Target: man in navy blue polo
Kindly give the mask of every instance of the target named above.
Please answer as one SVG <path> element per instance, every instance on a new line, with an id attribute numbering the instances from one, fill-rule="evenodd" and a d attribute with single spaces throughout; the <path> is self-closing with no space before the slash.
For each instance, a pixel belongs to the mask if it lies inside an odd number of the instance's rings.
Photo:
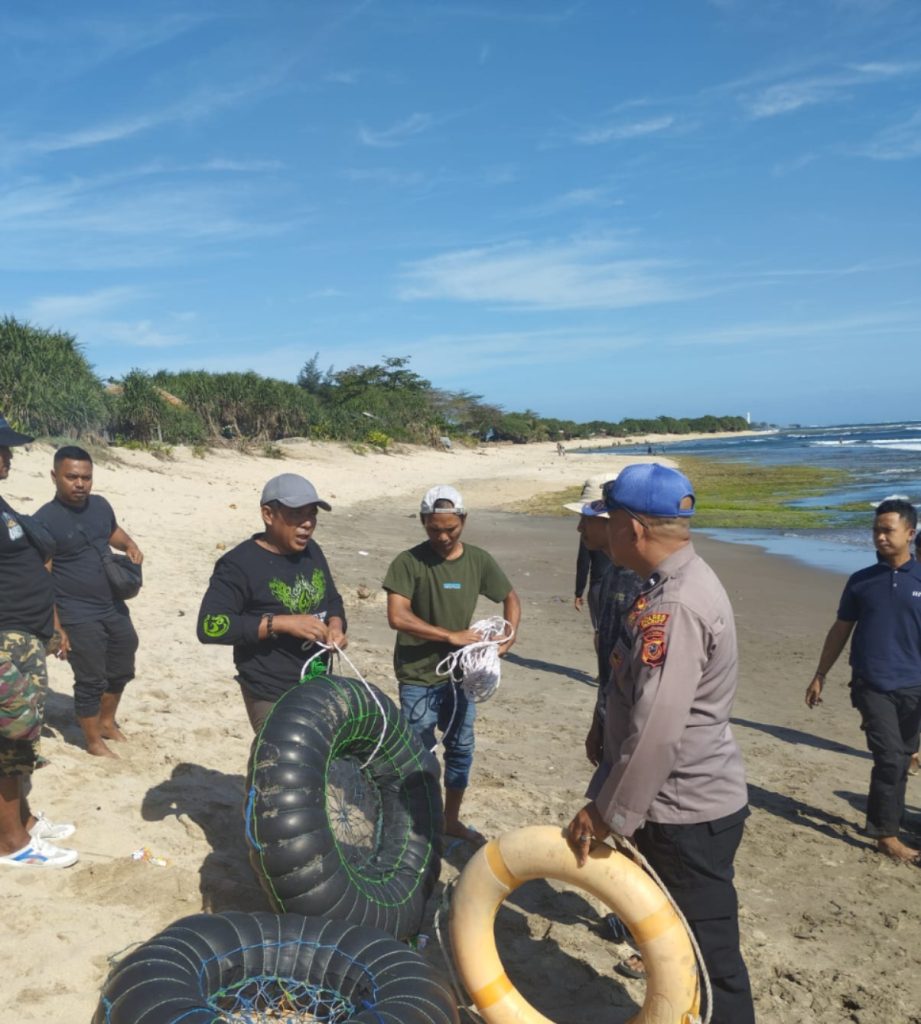
<path id="1" fill-rule="evenodd" d="M 915 507 L 902 499 L 888 499 L 876 508 L 872 534 L 878 555 L 877 563 L 852 575 L 844 588 L 836 619 L 825 640 L 816 672 L 805 694 L 808 708 L 819 705 L 825 678 L 853 632 L 850 659 L 852 669 L 851 696 L 853 706 L 861 713 L 867 744 L 874 761 L 867 804 L 866 833 L 875 839 L 879 850 L 896 861 L 918 863 L 921 852 L 900 841 L 908 768 L 921 728 L 921 565 L 911 557 L 911 544 L 918 524 Z"/>

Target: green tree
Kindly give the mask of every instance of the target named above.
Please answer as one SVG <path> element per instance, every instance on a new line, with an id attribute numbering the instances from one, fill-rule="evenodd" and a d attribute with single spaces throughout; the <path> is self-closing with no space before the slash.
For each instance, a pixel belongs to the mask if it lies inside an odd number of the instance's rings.
<path id="1" fill-rule="evenodd" d="M 106 427 L 107 413 L 103 387 L 73 336 L 63 332 L 45 330 L 5 316 L 0 323 L 0 410 L 21 428 L 33 434 L 74 437 L 103 435 Z"/>

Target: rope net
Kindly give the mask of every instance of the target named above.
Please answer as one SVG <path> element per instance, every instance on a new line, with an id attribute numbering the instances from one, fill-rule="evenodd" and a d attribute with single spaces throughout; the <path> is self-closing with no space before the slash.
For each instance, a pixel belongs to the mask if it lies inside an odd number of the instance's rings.
<path id="1" fill-rule="evenodd" d="M 289 976 L 258 974 L 246 976 L 216 990 L 206 997 L 206 1003 L 216 1014 L 212 1024 L 306 1024 L 316 1022 L 323 1024 L 339 1024 L 352 1019 L 360 1008 L 372 1006 L 378 995 L 376 984 L 366 967 L 334 944 L 323 944 L 311 941 L 297 940 L 283 943 L 267 943 L 262 946 L 243 946 L 202 961 L 199 971 L 199 981 L 203 992 L 207 990 L 206 981 L 213 964 L 225 962 L 240 954 L 247 960 L 247 953 L 256 952 L 263 956 L 267 950 L 277 951 L 276 956 L 289 963 L 308 949 L 315 958 L 319 953 L 335 954 L 339 962 L 339 971 L 360 972 L 361 978 L 357 987 L 351 986 L 352 999 L 347 998 L 328 984 L 317 984 Z M 182 1024 L 182 1015 L 173 1024 Z"/>

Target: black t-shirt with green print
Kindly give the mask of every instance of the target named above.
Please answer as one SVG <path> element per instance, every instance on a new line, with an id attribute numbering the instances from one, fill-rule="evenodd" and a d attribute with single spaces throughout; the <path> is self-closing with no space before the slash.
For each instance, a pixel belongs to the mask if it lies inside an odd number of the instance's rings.
<path id="1" fill-rule="evenodd" d="M 254 537 L 240 544 L 217 561 L 198 616 L 197 633 L 200 642 L 232 645 L 238 680 L 254 698 L 273 701 L 299 682 L 303 664 L 317 649 L 312 645 L 305 651 L 299 638 L 281 635 L 276 639 L 258 640 L 259 622 L 265 614 L 312 614 L 324 621 L 331 617 L 346 618 L 342 599 L 336 588 L 326 559 L 319 545 L 311 540 L 304 552 L 290 555 L 275 554 L 258 545 Z"/>

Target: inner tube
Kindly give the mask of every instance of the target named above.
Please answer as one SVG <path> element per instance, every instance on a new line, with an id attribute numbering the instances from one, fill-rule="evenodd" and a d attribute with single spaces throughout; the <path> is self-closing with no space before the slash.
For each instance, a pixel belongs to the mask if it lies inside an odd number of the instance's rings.
<path id="1" fill-rule="evenodd" d="M 197 914 L 180 919 L 122 960 L 106 981 L 91 1024 L 211 1024 L 226 1020 L 291 1024 L 308 1019 L 343 1024 L 458 1024 L 456 1001 L 435 972 L 417 953 L 380 931 L 346 923 L 267 913 Z"/>
<path id="2" fill-rule="evenodd" d="M 500 904 L 523 882 L 538 878 L 550 878 L 565 882 L 600 899 L 625 923 L 643 957 L 647 975 L 645 999 L 640 1013 L 631 1019 L 631 1024 L 690 1024 L 698 1019 L 700 1002 L 696 959 L 687 931 L 663 892 L 636 863 L 605 844 L 596 844 L 582 869 L 563 831 L 551 826 L 533 826 L 507 833 L 481 848 L 465 866 L 452 896 L 450 928 L 452 950 L 460 977 L 482 1018 L 490 1024 L 553 1024 L 521 996 L 504 972 L 495 943 L 494 920 Z"/>
<path id="3" fill-rule="evenodd" d="M 245 813 L 250 860 L 275 910 L 339 919 L 381 929 L 398 938 L 407 938 L 417 933 L 440 870 L 442 807 L 438 762 L 419 740 L 392 700 L 374 686 L 353 679 L 319 676 L 291 689 L 277 701 L 252 744 L 248 770 L 248 796 Z"/>

